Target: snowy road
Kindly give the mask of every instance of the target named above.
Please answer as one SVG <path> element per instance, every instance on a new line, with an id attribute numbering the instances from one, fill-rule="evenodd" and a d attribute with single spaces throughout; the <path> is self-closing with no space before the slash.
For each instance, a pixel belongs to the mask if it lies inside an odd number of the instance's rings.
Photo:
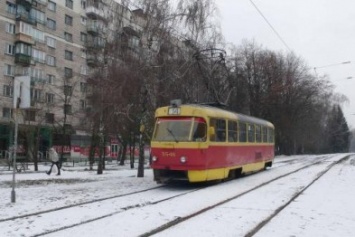
<path id="1" fill-rule="evenodd" d="M 79 182 L 82 187 L 78 193 L 78 183 L 58 185 L 57 189 L 47 185 L 38 185 L 38 187 L 24 186 L 21 190 L 28 189 L 28 195 L 25 202 L 3 205 L 1 207 L 5 215 L 0 218 L 0 236 L 7 236 L 142 236 L 222 236 L 286 236 L 319 236 L 316 227 L 328 228 L 329 235 L 348 236 L 355 221 L 354 212 L 342 213 L 336 203 L 347 203 L 352 209 L 354 206 L 343 193 L 348 190 L 355 177 L 355 157 L 344 155 L 327 155 L 323 156 L 302 156 L 277 158 L 272 169 L 231 181 L 213 185 L 202 185 L 186 186 L 180 185 L 160 187 L 152 181 L 151 173 L 147 170 L 145 179 L 133 178 L 129 170 L 112 171 L 96 183 L 94 175 L 87 177 L 84 172 L 66 172 L 62 176 L 55 179 L 65 179 L 64 175 L 88 182 Z M 34 200 L 30 202 L 31 195 L 36 197 L 42 192 L 43 207 Z M 48 186 L 57 196 L 56 200 L 43 190 Z M 2 182 L 6 174 L 0 177 L 0 194 L 3 194 Z M 22 181 L 31 178 L 39 174 L 27 174 Z M 332 214 L 337 211 L 340 220 L 333 220 Z M 329 199 L 326 203 L 319 205 L 325 197 Z M 62 198 L 60 197 L 62 190 L 66 191 Z M 30 215 L 23 218 L 15 218 L 22 215 Z M 139 190 L 154 188 L 140 193 Z M 69 200 L 71 207 L 65 207 Z M 318 224 L 312 226 L 312 220 Z M 11 212 L 12 207 L 18 212 Z M 110 190 L 107 186 L 119 191 Z M 90 193 L 85 192 L 86 186 Z M 334 206 L 328 207 L 329 202 Z M 37 213 L 33 217 L 30 213 Z M 117 173 L 122 174 L 117 178 Z M 326 188 L 332 187 L 332 191 Z M 333 190 L 339 190 L 335 194 Z M 322 226 L 323 221 L 326 225 Z"/>

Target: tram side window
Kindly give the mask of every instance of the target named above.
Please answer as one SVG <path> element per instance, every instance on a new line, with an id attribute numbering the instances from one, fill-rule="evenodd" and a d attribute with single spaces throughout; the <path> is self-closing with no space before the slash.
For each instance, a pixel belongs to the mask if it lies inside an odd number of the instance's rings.
<path id="1" fill-rule="evenodd" d="M 238 126 L 237 122 L 233 121 L 228 121 L 228 142 L 237 142 L 238 140 L 238 133 L 236 132 L 238 132 L 237 128 L 238 128 L 237 124 Z"/>
<path id="2" fill-rule="evenodd" d="M 239 122 L 239 142 L 245 142 L 247 141 L 246 136 L 246 124 L 244 123 Z"/>
<path id="3" fill-rule="evenodd" d="M 263 143 L 267 143 L 268 141 L 267 127 L 262 127 L 262 141 Z"/>
<path id="4" fill-rule="evenodd" d="M 257 143 L 261 143 L 261 126 L 259 125 L 255 125 L 255 131 L 256 141 Z"/>
<path id="5" fill-rule="evenodd" d="M 249 124 L 247 125 L 248 137 L 248 142 L 255 142 L 255 128 L 253 124 Z"/>
<path id="6" fill-rule="evenodd" d="M 201 118 L 199 122 L 197 118 L 194 123 L 193 130 L 193 141 L 206 141 L 206 127 L 207 127 L 205 122 L 204 122 Z"/>
<path id="7" fill-rule="evenodd" d="M 274 130 L 272 128 L 268 128 L 268 141 L 269 143 L 273 143 L 274 141 Z"/>
<path id="8" fill-rule="evenodd" d="M 221 119 L 211 119 L 210 122 L 210 126 L 214 127 L 215 131 L 215 135 L 214 136 L 210 136 L 210 139 L 211 141 L 224 142 L 226 141 L 226 121 Z"/>

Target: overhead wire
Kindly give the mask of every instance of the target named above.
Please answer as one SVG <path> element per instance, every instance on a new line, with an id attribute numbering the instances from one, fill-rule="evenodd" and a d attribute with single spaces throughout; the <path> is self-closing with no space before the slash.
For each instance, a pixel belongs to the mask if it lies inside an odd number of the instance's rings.
<path id="1" fill-rule="evenodd" d="M 291 48 L 288 45 L 278 32 L 276 30 L 273 26 L 261 11 L 253 1 L 254 0 L 249 0 L 253 6 L 258 12 L 269 26 L 279 39 L 287 49 L 291 52 L 292 52 Z"/>

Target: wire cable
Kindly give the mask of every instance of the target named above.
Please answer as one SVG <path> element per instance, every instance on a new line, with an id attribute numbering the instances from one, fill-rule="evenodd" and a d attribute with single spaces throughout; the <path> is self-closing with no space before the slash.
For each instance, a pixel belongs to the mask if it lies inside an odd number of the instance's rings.
<path id="1" fill-rule="evenodd" d="M 257 6 L 252 0 L 249 0 L 254 7 L 263 18 L 273 31 L 280 40 L 289 51 L 292 52 L 291 48 L 290 48 L 280 35 L 272 25 L 261 11 Z"/>

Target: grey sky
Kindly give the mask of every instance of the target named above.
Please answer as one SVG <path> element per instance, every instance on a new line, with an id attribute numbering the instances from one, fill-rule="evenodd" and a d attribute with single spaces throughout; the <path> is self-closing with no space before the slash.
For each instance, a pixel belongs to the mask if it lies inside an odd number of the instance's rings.
<path id="1" fill-rule="evenodd" d="M 252 0 L 267 19 L 276 30 L 291 50 L 297 55 L 303 58 L 309 65 L 312 71 L 314 67 L 323 67 L 317 69 L 318 75 L 327 74 L 336 87 L 335 91 L 345 95 L 349 98 L 349 103 L 343 105 L 344 114 L 350 127 L 355 129 L 355 107 L 355 0 L 342 0 L 338 1 L 332 0 Z M 288 52 L 288 48 L 282 42 L 255 8 L 250 0 L 215 0 L 220 12 L 220 18 L 223 34 L 227 41 L 239 46 L 243 39 L 253 39 L 258 43 L 271 50 Z M 340 64 L 347 61 L 351 61 L 351 64 Z M 348 77 L 354 77 L 354 79 L 345 79 Z"/>

